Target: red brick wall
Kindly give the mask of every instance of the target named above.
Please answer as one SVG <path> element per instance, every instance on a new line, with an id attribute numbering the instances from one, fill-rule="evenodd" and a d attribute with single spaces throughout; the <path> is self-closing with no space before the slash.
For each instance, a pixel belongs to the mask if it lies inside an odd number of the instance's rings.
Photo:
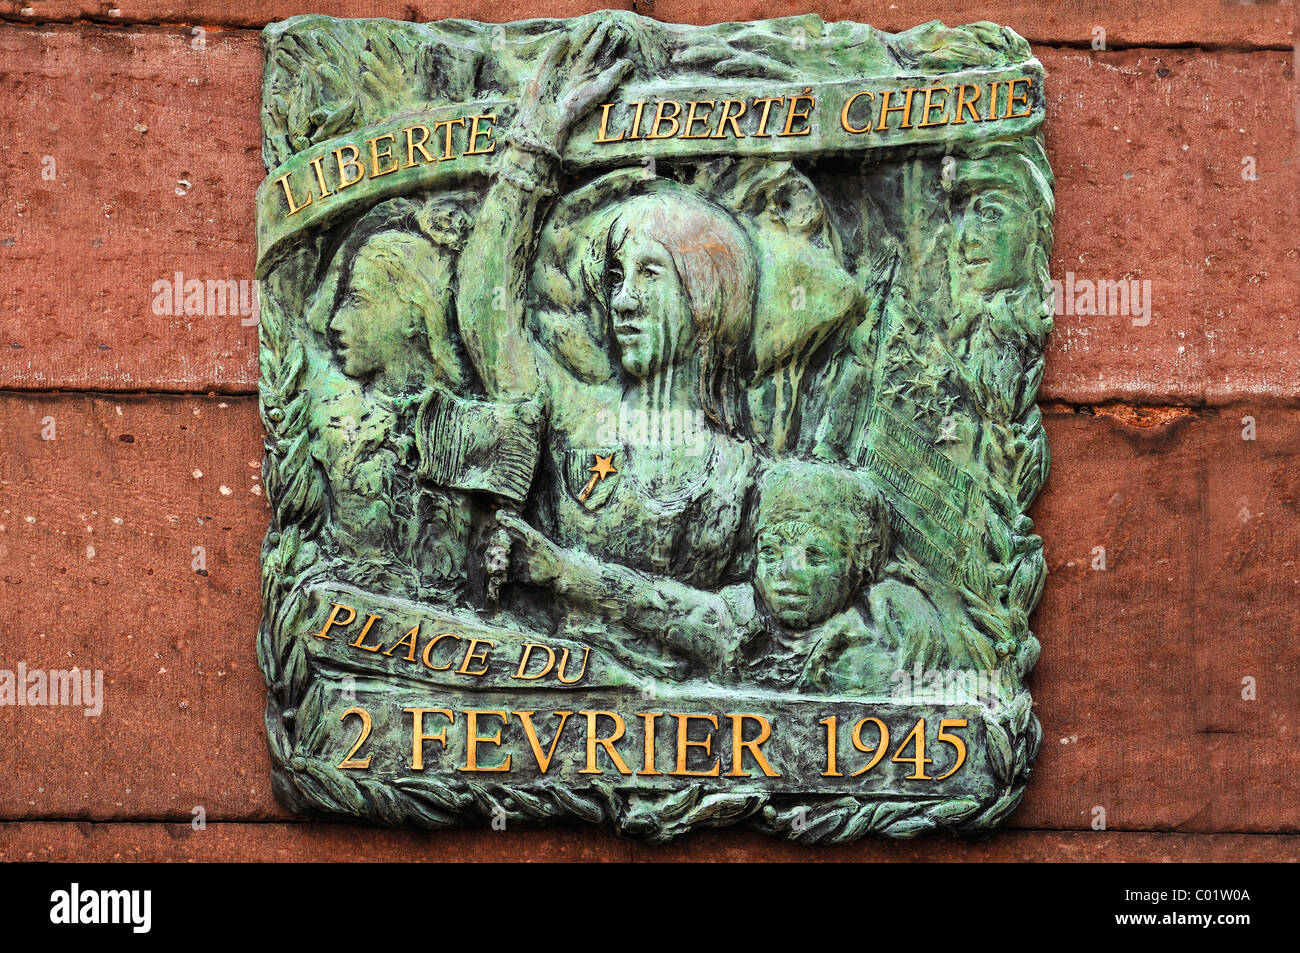
<path id="1" fill-rule="evenodd" d="M 660 849 L 585 830 L 419 834 L 297 822 L 271 798 L 254 636 L 259 616 L 258 548 L 267 523 L 256 399 L 256 330 L 234 317 L 155 317 L 152 284 L 178 271 L 207 280 L 252 278 L 254 188 L 260 180 L 260 26 L 294 12 L 508 20 L 522 8 L 502 0 L 444 3 L 263 1 L 230 13 L 211 0 L 0 0 L 0 264 L 0 666 L 103 669 L 107 699 L 98 719 L 68 708 L 0 709 L 0 859 L 454 858 L 1300 859 L 1300 636 L 1296 629 L 1300 550 L 1300 290 L 1295 0 L 1236 5 L 1213 0 L 1130 2 L 779 3 L 660 0 L 640 8 L 656 17 L 701 22 L 813 12 L 898 30 L 930 18 L 1006 22 L 1031 40 L 1048 73 L 1048 141 L 1059 196 L 1054 277 L 1150 280 L 1154 305 L 1149 325 L 1124 316 L 1058 316 L 1042 398 L 1053 454 L 1053 475 L 1033 512 L 1052 571 L 1033 624 L 1044 650 L 1031 682 L 1045 738 L 1027 798 L 1002 833 L 979 845 L 935 838 L 810 851 L 744 832 L 715 832 Z M 530 15 L 578 15 L 600 4 L 566 0 L 527 7 Z M 1254 418 L 1256 440 L 1243 440 L 1243 417 Z M 1105 547 L 1106 570 L 1092 569 L 1097 547 Z M 1244 678 L 1258 686 L 1255 700 L 1242 699 Z M 198 806 L 208 826 L 190 828 Z M 200 546 L 207 575 L 193 571 Z"/>

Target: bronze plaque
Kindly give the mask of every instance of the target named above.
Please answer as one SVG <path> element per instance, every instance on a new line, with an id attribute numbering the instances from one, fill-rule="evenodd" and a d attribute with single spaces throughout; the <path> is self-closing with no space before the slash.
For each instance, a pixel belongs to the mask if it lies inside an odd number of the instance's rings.
<path id="1" fill-rule="evenodd" d="M 294 809 L 421 827 L 588 822 L 661 841 L 699 826 L 743 824 L 810 843 L 991 828 L 1019 803 L 1041 735 L 1024 682 L 1040 651 L 1027 625 L 1047 572 L 1027 509 L 1047 478 L 1049 449 L 1035 402 L 1051 320 L 1052 175 L 1042 146 L 1043 72 L 1023 38 L 990 22 L 950 28 L 934 21 L 897 35 L 811 17 L 690 28 L 607 11 L 568 21 L 406 23 L 303 16 L 267 28 L 263 112 L 265 179 L 258 196 L 262 406 L 272 527 L 265 541 L 259 655 L 269 688 L 266 724 L 279 799 Z"/>

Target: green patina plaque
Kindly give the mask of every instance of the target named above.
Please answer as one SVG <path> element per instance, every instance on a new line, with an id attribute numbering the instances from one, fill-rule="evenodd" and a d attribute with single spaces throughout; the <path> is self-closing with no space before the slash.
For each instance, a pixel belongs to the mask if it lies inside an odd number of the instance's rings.
<path id="1" fill-rule="evenodd" d="M 1042 145 L 1043 71 L 1024 40 L 1002 26 L 926 24 L 896 35 L 812 16 L 691 28 L 608 11 L 568 21 L 407 23 L 302 16 L 268 27 L 262 114 L 267 178 L 258 192 L 261 396 L 272 525 L 264 546 L 259 658 L 269 687 L 266 721 L 277 795 L 290 808 L 420 827 L 588 822 L 660 841 L 701 826 L 742 824 L 807 842 L 991 829 L 1020 802 L 1041 735 L 1024 682 L 1040 651 L 1027 620 L 1045 585 L 1043 546 L 1025 512 L 1048 476 L 1048 446 L 1035 402 L 1051 320 L 1052 177 Z"/>

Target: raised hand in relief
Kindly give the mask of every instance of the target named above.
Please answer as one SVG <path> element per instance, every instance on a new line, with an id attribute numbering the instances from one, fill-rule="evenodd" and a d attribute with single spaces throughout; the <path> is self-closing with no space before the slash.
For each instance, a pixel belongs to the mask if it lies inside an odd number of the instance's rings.
<path id="1" fill-rule="evenodd" d="M 597 25 L 557 39 L 544 55 L 536 74 L 525 89 L 515 123 L 513 140 L 531 151 L 552 150 L 558 155 L 574 125 L 598 102 L 606 97 L 633 67 L 628 58 L 615 58 L 624 45 L 626 38 L 623 27 L 613 21 L 603 21 Z M 564 79 L 558 89 L 553 89 L 562 75 Z"/>
<path id="2" fill-rule="evenodd" d="M 464 347 L 491 400 L 523 403 L 536 398 L 544 383 L 538 370 L 531 341 L 525 329 L 528 271 L 545 202 L 557 192 L 556 175 L 562 150 L 575 123 L 628 73 L 632 65 L 628 58 L 613 59 L 625 42 L 624 30 L 608 21 L 559 38 L 546 48 L 537 71 L 521 91 L 518 112 L 496 162 L 492 186 L 479 209 L 459 259 L 457 309 Z M 502 307 L 500 296 L 502 289 L 510 289 Z"/>

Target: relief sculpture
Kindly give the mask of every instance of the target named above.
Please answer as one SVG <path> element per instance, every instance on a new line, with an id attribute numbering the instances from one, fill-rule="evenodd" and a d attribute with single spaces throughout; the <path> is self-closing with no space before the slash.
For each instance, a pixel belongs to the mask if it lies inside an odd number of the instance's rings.
<path id="1" fill-rule="evenodd" d="M 701 826 L 741 824 L 808 843 L 992 828 L 1020 803 L 1041 735 L 1024 682 L 1040 651 L 1028 624 L 1047 572 L 1028 508 L 1046 480 L 1050 458 L 1036 399 L 1051 316 L 1052 174 L 1042 145 L 1043 72 L 1023 38 L 995 24 L 926 24 L 897 35 L 811 17 L 690 28 L 607 11 L 576 19 L 497 24 L 296 18 L 267 27 L 262 127 L 268 177 L 258 193 L 262 401 L 271 528 L 265 540 L 259 656 L 268 685 L 267 728 L 278 798 L 293 809 L 407 826 L 591 824 L 660 841 Z"/>

